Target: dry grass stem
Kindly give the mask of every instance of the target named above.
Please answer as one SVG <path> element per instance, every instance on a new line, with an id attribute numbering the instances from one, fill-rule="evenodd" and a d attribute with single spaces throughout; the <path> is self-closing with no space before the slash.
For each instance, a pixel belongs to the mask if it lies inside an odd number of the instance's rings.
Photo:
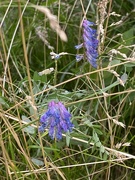
<path id="1" fill-rule="evenodd" d="M 124 22 L 121 20 L 117 22 L 111 24 L 110 27 L 119 25 Z"/>
<path id="2" fill-rule="evenodd" d="M 47 41 L 48 35 L 46 30 L 44 30 L 46 29 L 41 26 L 37 26 L 39 27 L 36 27 L 35 31 L 38 36 L 44 43 L 48 48 L 49 49 L 54 50 L 54 47 L 50 45 L 51 44 Z"/>
<path id="3" fill-rule="evenodd" d="M 121 122 L 120 122 L 117 120 L 113 118 L 108 114 L 107 113 L 108 118 L 114 122 L 114 124 L 118 125 L 124 128 L 125 128 L 125 124 Z"/>
<path id="4" fill-rule="evenodd" d="M 110 17 L 111 15 L 114 16 L 120 17 L 122 15 L 115 13 L 117 12 L 112 12 L 111 14 L 110 12 Z"/>
<path id="5" fill-rule="evenodd" d="M 113 70 L 109 70 L 109 72 L 113 73 L 115 76 L 116 78 L 117 76 L 117 79 L 122 86 L 124 86 L 126 81 L 125 79 L 120 78 L 120 76 L 117 72 Z"/>
<path id="6" fill-rule="evenodd" d="M 105 32 L 104 27 L 104 22 L 106 18 L 107 14 L 106 10 L 107 8 L 108 0 L 103 0 L 98 3 L 98 7 L 100 15 L 100 17 L 99 22 L 97 22 L 99 25 L 99 29 L 98 30 L 99 32 L 97 33 L 101 34 L 101 43 L 103 43 L 105 37 L 103 36 L 105 35 L 104 32 Z"/>
<path id="7" fill-rule="evenodd" d="M 122 53 L 119 51 L 115 49 L 112 49 L 112 51 L 111 49 L 109 53 L 117 55 L 118 54 L 122 56 L 123 58 L 127 59 L 127 58 L 126 54 Z"/>
<path id="8" fill-rule="evenodd" d="M 46 69 L 38 73 L 40 76 L 49 74 L 54 71 L 54 68 L 52 67 L 48 69 Z"/>
<path id="9" fill-rule="evenodd" d="M 37 111 L 37 107 L 33 104 L 32 97 L 31 96 L 27 96 L 26 94 L 26 98 L 31 106 L 35 111 L 36 113 Z"/>
<path id="10" fill-rule="evenodd" d="M 125 142 L 127 143 L 117 143 L 115 147 L 118 149 L 120 149 L 122 147 L 127 147 L 131 145 L 131 143 L 129 142 Z"/>
<path id="11" fill-rule="evenodd" d="M 61 28 L 58 21 L 57 16 L 53 15 L 48 8 L 47 8 L 43 6 L 34 5 L 31 7 L 33 7 L 43 13 L 48 17 L 50 23 L 50 27 L 55 31 L 56 31 L 56 32 L 59 36 L 61 40 L 67 42 L 67 37 L 65 33 Z"/>

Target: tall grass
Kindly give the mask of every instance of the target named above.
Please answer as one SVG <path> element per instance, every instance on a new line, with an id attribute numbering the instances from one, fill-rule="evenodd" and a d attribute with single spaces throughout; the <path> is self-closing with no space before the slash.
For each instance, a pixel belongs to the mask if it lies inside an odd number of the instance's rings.
<path id="1" fill-rule="evenodd" d="M 135 10 L 134 12 L 135 5 L 133 1 L 103 0 L 91 1 L 73 0 L 65 1 L 61 0 L 39 1 L 4 1 L 0 0 L 0 76 L 0 126 L 0 179 L 46 179 L 51 180 L 55 179 L 78 180 L 84 179 L 93 180 L 99 179 L 114 180 L 130 180 L 135 178 L 135 135 L 134 137 L 135 119 L 135 77 L 134 73 L 135 63 L 135 48 L 134 44 L 135 40 Z M 48 129 L 43 133 L 38 132 L 39 122 L 41 116 L 47 109 L 47 105 L 51 100 L 61 101 L 72 114 L 72 121 L 74 128 L 71 133 L 63 134 L 63 138 L 61 141 L 51 140 L 48 134 Z M 83 50 L 76 51 L 74 46 L 82 42 L 82 20 L 85 18 L 96 23 L 99 44 L 98 51 L 98 69 L 92 68 L 86 59 L 76 63 L 75 57 L 76 53 L 83 53 Z M 58 60 L 50 58 L 60 56 Z"/>

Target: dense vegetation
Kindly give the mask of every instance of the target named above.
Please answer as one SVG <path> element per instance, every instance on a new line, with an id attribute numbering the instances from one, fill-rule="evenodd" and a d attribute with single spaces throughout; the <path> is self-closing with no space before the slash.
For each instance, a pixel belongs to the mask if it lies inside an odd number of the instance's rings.
<path id="1" fill-rule="evenodd" d="M 0 0 L 0 108 L 0 179 L 24 179 L 29 180 L 36 179 L 61 180 L 59 179 L 74 180 L 97 180 L 101 179 L 110 180 L 130 180 L 135 179 L 135 90 L 135 0 L 129 0 L 49 0 L 45 1 L 41 0 L 15 0 L 17 1 Z M 72 117 L 71 120 L 74 125 L 73 130 L 69 133 L 63 133 L 61 140 L 51 139 L 48 134 L 48 128 L 42 133 L 37 130 L 40 124 L 40 118 L 47 110 L 50 101 L 62 102 Z M 98 48 L 97 69 L 92 67 L 85 56 L 83 60 L 76 62 L 76 54 L 84 54 L 85 48 L 76 50 L 75 46 L 83 42 L 82 31 L 82 21 L 86 19 L 96 24 L 92 27 L 97 30 Z"/>

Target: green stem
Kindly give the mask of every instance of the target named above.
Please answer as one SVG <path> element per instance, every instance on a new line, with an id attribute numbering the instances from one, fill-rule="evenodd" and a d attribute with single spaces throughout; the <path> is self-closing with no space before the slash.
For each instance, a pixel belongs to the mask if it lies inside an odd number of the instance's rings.
<path id="1" fill-rule="evenodd" d="M 57 64 L 57 60 L 55 58 L 55 65 L 54 78 L 54 85 L 58 84 L 57 83 L 57 68 L 58 70 Z"/>

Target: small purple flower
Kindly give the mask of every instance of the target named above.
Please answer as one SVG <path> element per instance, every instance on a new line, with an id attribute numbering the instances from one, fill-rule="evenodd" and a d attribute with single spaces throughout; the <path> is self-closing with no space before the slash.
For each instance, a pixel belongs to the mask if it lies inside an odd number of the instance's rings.
<path id="1" fill-rule="evenodd" d="M 78 54 L 77 56 L 76 54 L 76 61 L 78 62 L 82 60 L 83 59 L 83 55 Z"/>
<path id="2" fill-rule="evenodd" d="M 97 48 L 98 46 L 97 34 L 96 33 L 97 31 L 96 30 L 91 28 L 92 25 L 93 27 L 94 23 L 87 20 L 84 20 L 82 25 L 83 27 L 83 43 L 79 45 L 76 45 L 75 48 L 78 49 L 79 49 L 84 46 L 85 50 L 86 50 L 85 55 L 86 53 L 86 57 L 90 64 L 95 68 L 97 68 L 97 60 L 96 60 L 98 56 Z M 78 61 L 79 56 L 77 54 L 76 57 L 77 63 Z"/>
<path id="3" fill-rule="evenodd" d="M 75 48 L 78 49 L 82 48 L 83 46 L 83 42 L 82 44 L 76 45 Z"/>
<path id="4" fill-rule="evenodd" d="M 64 105 L 60 102 L 51 101 L 48 105 L 48 109 L 43 115 L 40 119 L 41 126 L 39 127 L 39 131 L 43 132 L 46 129 L 44 128 L 48 128 L 49 130 L 49 135 L 51 138 L 52 139 L 56 138 L 58 140 L 62 139 L 62 132 L 72 131 L 73 125 L 70 121 L 71 117 L 71 115 L 67 110 Z"/>

